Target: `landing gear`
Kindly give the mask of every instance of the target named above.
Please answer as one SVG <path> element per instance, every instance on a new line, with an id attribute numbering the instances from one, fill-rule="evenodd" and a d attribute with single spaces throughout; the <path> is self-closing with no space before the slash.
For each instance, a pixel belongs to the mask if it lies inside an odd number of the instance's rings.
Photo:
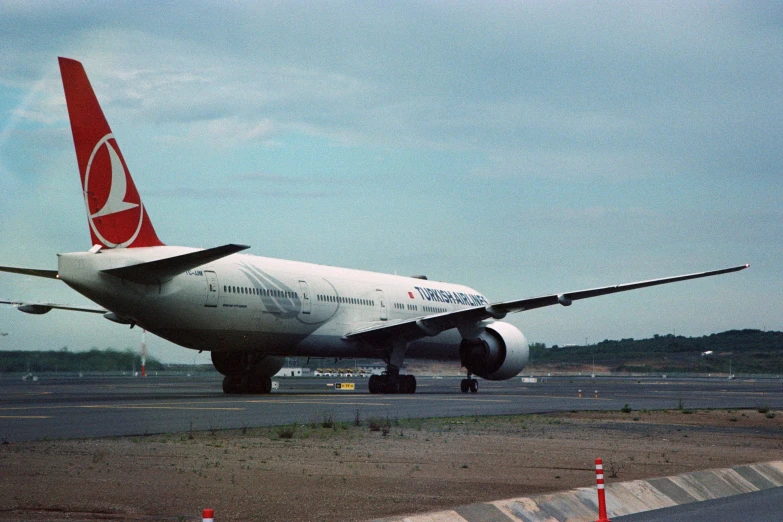
<path id="1" fill-rule="evenodd" d="M 269 394 L 272 389 L 271 375 L 277 373 L 284 363 L 284 359 L 267 355 L 259 352 L 227 351 L 212 351 L 211 356 L 213 364 L 217 370 L 225 376 L 222 385 L 223 392 L 227 394 Z"/>
<path id="2" fill-rule="evenodd" d="M 400 375 L 399 370 L 402 365 L 405 351 L 407 347 L 406 343 L 399 340 L 387 346 L 387 349 L 385 361 L 387 365 L 386 371 L 379 375 L 374 375 L 370 377 L 368 387 L 371 394 L 383 393 L 384 394 L 413 394 L 416 390 L 416 378 L 412 375 Z"/>
<path id="3" fill-rule="evenodd" d="M 368 385 L 371 394 L 383 393 L 388 394 L 394 394 L 398 393 L 405 394 L 410 394 L 415 393 L 416 387 L 416 378 L 412 375 L 406 375 L 392 374 L 387 371 L 380 375 L 374 375 L 370 377 Z"/>
<path id="4" fill-rule="evenodd" d="M 267 394 L 271 392 L 272 386 L 271 377 L 264 375 L 243 374 L 225 375 L 222 387 L 225 394 Z"/>
<path id="5" fill-rule="evenodd" d="M 226 375 L 223 380 L 222 387 L 224 393 L 229 394 L 237 394 L 242 393 L 243 383 L 243 375 Z"/>
<path id="6" fill-rule="evenodd" d="M 468 373 L 467 379 L 462 379 L 460 384 L 460 388 L 463 394 L 469 391 L 472 393 L 477 393 L 478 389 L 478 381 L 472 377 L 471 373 Z"/>
<path id="7" fill-rule="evenodd" d="M 415 393 L 416 389 L 416 381 L 415 376 L 411 375 L 404 375 L 400 376 L 399 387 L 399 393 L 404 393 L 411 394 Z"/>

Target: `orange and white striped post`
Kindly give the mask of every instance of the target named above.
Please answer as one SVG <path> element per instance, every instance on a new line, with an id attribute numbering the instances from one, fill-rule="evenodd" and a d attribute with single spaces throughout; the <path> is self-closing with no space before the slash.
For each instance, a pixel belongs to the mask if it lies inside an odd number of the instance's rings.
<path id="1" fill-rule="evenodd" d="M 203 510 L 202 517 L 202 522 L 214 522 L 214 510 L 209 508 L 207 508 Z"/>
<path id="2" fill-rule="evenodd" d="M 598 500 L 598 518 L 596 522 L 611 522 L 607 517 L 604 482 L 603 467 L 601 458 L 597 458 L 595 462 L 596 464 L 596 476 Z"/>

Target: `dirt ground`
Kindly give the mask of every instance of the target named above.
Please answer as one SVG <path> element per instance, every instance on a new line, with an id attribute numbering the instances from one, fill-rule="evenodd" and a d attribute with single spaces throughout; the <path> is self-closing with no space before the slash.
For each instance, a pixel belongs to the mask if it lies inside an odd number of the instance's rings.
<path id="1" fill-rule="evenodd" d="M 536 415 L 419 420 L 357 419 L 359 423 L 331 423 L 328 417 L 316 423 L 284 427 L 88 440 L 0 444 L 0 520 L 199 520 L 203 507 L 214 507 L 217 521 L 240 520 L 320 521 L 359 520 L 436 510 L 472 503 L 569 489 L 594 484 L 594 458 L 603 457 L 608 482 L 670 475 L 695 470 L 782 459 L 783 453 L 783 413 L 751 410 L 705 411 L 674 410 L 665 412 L 589 412 Z"/>

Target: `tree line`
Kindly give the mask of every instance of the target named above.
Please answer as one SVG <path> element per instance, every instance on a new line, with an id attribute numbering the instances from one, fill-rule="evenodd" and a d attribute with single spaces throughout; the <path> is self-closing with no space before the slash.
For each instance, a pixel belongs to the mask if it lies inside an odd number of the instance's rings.
<path id="1" fill-rule="evenodd" d="M 535 343 L 531 345 L 530 365 L 566 365 L 571 364 L 590 365 L 592 361 L 613 371 L 650 372 L 691 372 L 710 373 L 727 372 L 731 364 L 732 373 L 760 373 L 783 374 L 783 332 L 744 329 L 730 331 L 698 337 L 688 337 L 672 335 L 656 335 L 652 338 L 639 340 L 631 339 L 607 340 L 591 345 L 561 347 L 553 346 L 549 349 L 543 343 Z"/>
<path id="2" fill-rule="evenodd" d="M 58 351 L 0 351 L 0 372 L 110 372 L 129 371 L 134 368 L 139 372 L 141 368 L 141 355 L 129 348 L 122 351 L 112 348 L 101 350 L 94 348 L 88 351 L 71 352 L 66 347 Z M 165 369 L 163 364 L 154 357 L 146 356 L 146 371 L 160 371 Z"/>

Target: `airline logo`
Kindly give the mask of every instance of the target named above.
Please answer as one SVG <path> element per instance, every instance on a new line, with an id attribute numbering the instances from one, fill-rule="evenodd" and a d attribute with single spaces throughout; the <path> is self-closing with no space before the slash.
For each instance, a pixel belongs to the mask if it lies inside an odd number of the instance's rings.
<path id="1" fill-rule="evenodd" d="M 59 60 L 65 96 L 84 195 L 91 235 L 92 245 L 101 244 L 106 248 L 159 246 L 163 244 L 158 238 L 143 205 L 119 148 L 81 63 L 61 56 Z"/>
<path id="2" fill-rule="evenodd" d="M 87 164 L 84 179 L 84 194 L 90 226 L 96 237 L 108 248 L 127 247 L 135 241 L 141 231 L 144 218 L 144 208 L 112 133 L 109 133 L 99 140 L 92 151 Z"/>
<path id="3" fill-rule="evenodd" d="M 428 301 L 433 301 L 452 304 L 457 304 L 469 306 L 482 306 L 490 303 L 484 296 L 477 294 L 470 294 L 459 292 L 454 292 L 443 290 L 414 286 L 422 298 Z"/>

